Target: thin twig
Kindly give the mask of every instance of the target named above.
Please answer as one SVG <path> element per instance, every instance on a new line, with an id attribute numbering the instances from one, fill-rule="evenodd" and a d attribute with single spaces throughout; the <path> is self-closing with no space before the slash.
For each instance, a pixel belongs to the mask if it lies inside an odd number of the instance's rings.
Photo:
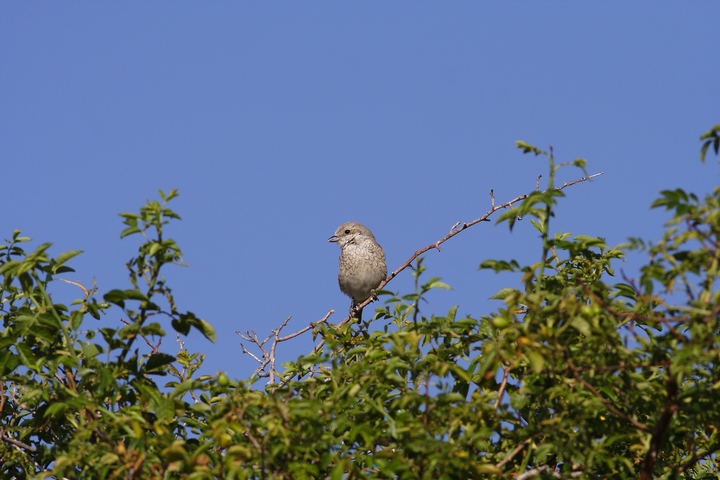
<path id="1" fill-rule="evenodd" d="M 279 335 L 281 331 L 287 324 L 290 320 L 292 316 L 288 316 L 278 328 L 273 330 L 272 331 L 274 338 L 270 351 L 269 362 L 270 369 L 269 370 L 269 384 L 275 384 L 275 360 L 276 348 L 279 341 Z"/>
<path id="2" fill-rule="evenodd" d="M 278 344 L 295 338 L 327 321 L 332 314 L 334 314 L 334 310 L 329 310 L 327 314 L 321 319 L 308 325 L 297 331 L 282 337 L 280 335 L 281 331 L 285 328 L 292 317 L 287 317 L 278 328 L 271 330 L 271 334 L 261 341 L 255 332 L 251 330 L 244 333 L 236 332 L 241 338 L 256 345 L 260 350 L 262 354 L 262 358 L 254 354 L 241 343 L 242 353 L 247 354 L 259 364 L 254 373 L 259 377 L 269 377 L 268 384 L 275 384 L 275 378 L 276 350 Z M 264 346 L 271 339 L 273 340 L 269 350 Z"/>
<path id="3" fill-rule="evenodd" d="M 81 283 L 57 277 L 54 277 L 54 280 L 59 280 L 66 283 L 79 287 L 84 293 L 85 297 L 88 297 L 90 292 Z"/>
<path id="4" fill-rule="evenodd" d="M 246 348 L 242 343 L 241 345 L 242 353 L 245 354 L 249 355 L 252 358 L 259 363 L 263 364 L 263 361 L 254 354 L 248 350 Z"/>
<path id="5" fill-rule="evenodd" d="M 329 312 L 320 320 L 316 322 L 312 322 L 306 327 L 294 333 L 288 335 L 284 337 L 278 338 L 277 342 L 283 342 L 289 340 L 298 336 L 314 328 L 318 325 L 326 322 L 333 313 L 334 315 L 334 310 L 329 310 Z"/>

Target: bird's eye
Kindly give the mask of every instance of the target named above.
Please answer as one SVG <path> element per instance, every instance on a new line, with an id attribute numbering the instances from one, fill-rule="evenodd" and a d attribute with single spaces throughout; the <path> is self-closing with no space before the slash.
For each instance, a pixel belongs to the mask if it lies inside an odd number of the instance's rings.
<path id="1" fill-rule="evenodd" d="M 350 233 L 350 229 L 346 229 L 344 232 L 345 234 L 349 234 Z"/>

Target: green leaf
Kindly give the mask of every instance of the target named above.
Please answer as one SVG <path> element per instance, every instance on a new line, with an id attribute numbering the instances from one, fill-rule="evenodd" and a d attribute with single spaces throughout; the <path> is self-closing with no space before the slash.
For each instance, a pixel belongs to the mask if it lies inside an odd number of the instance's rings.
<path id="1" fill-rule="evenodd" d="M 125 292 L 121 290 L 117 289 L 113 289 L 105 294 L 103 297 L 105 301 L 116 305 L 122 307 L 120 308 L 125 308 L 124 300 L 127 298 Z"/>
<path id="2" fill-rule="evenodd" d="M 707 151 L 711 145 L 712 141 L 706 141 L 702 146 L 701 148 L 700 155 L 701 162 L 705 163 Z"/>
<path id="3" fill-rule="evenodd" d="M 72 250 L 61 253 L 55 260 L 55 266 L 58 267 L 65 263 L 69 260 L 84 252 L 81 250 Z"/>
<path id="4" fill-rule="evenodd" d="M 27 344 L 23 343 L 19 343 L 15 345 L 23 364 L 27 367 L 35 369 L 37 361 L 31 349 Z"/>
<path id="5" fill-rule="evenodd" d="M 618 283 L 613 286 L 617 290 L 616 295 L 622 297 L 629 298 L 627 299 L 635 300 L 636 296 L 635 288 L 628 284 L 622 283 Z"/>
<path id="6" fill-rule="evenodd" d="M 498 225 L 500 222 L 520 216 L 520 211 L 519 207 L 514 207 L 507 210 L 504 212 L 498 217 L 497 221 Z"/>
<path id="7" fill-rule="evenodd" d="M 720 124 L 716 124 L 709 130 L 702 135 L 701 134 L 700 140 L 707 140 L 702 146 L 700 153 L 700 157 L 702 162 L 704 163 L 706 158 L 707 151 L 712 144 L 714 151 L 716 155 L 720 152 Z"/>
<path id="8" fill-rule="evenodd" d="M 492 464 L 481 464 L 476 467 L 477 472 L 482 474 L 502 476 L 503 474 L 502 469 Z"/>
<path id="9" fill-rule="evenodd" d="M 458 307 L 458 305 L 454 305 L 456 306 L 451 307 L 446 316 L 447 319 L 454 322 L 456 318 Z"/>
<path id="10" fill-rule="evenodd" d="M 184 335 L 188 335 L 191 326 L 199 331 L 208 339 L 214 342 L 216 339 L 216 335 L 212 326 L 206 321 L 196 317 L 194 313 L 188 311 L 184 314 L 180 314 L 178 318 L 172 320 L 171 324 L 176 331 Z"/>
<path id="11" fill-rule="evenodd" d="M 433 282 L 426 285 L 426 289 L 428 290 L 433 289 L 440 289 L 451 290 L 452 288 L 447 284 L 443 282 L 439 281 L 433 281 Z"/>
<path id="12" fill-rule="evenodd" d="M 188 459 L 186 450 L 182 445 L 180 441 L 179 441 L 162 450 L 161 455 L 165 462 L 169 463 L 176 462 L 181 462 L 185 463 Z"/>
<path id="13" fill-rule="evenodd" d="M 118 331 L 118 338 L 122 339 L 126 339 L 135 337 L 141 331 L 141 327 L 138 324 L 134 323 L 125 326 Z"/>
<path id="14" fill-rule="evenodd" d="M 170 394 L 171 398 L 178 398 L 187 392 L 199 386 L 199 382 L 197 380 L 189 379 L 184 381 L 179 384 L 175 388 Z"/>
<path id="15" fill-rule="evenodd" d="M 13 355 L 11 351 L 5 349 L 0 351 L 0 375 L 6 376 L 12 373 L 20 364 L 20 357 L 16 355 Z"/>
<path id="16" fill-rule="evenodd" d="M 491 269 L 498 273 L 504 271 L 516 271 L 519 269 L 519 265 L 517 261 L 513 260 L 509 262 L 500 260 L 485 260 L 480 264 L 479 269 Z"/>
<path id="17" fill-rule="evenodd" d="M 120 235 L 120 239 L 133 234 L 140 233 L 141 231 L 138 227 L 134 226 L 130 226 L 122 231 Z"/>
<path id="18" fill-rule="evenodd" d="M 52 270 L 54 274 L 60 274 L 72 272 L 76 272 L 73 268 L 63 265 L 64 266 L 54 267 L 53 266 Z"/>
<path id="19" fill-rule="evenodd" d="M 101 305 L 99 305 L 93 298 L 91 302 L 90 300 L 86 305 L 87 312 L 96 320 L 100 320 L 100 311 Z"/>
<path id="20" fill-rule="evenodd" d="M 24 292 L 28 295 L 32 292 L 33 288 L 33 283 L 34 285 L 33 279 L 27 272 L 23 272 L 18 274 L 18 279 Z"/>
<path id="21" fill-rule="evenodd" d="M 535 374 L 540 374 L 544 368 L 545 361 L 543 356 L 539 352 L 535 351 L 530 351 L 527 355 L 528 359 L 530 363 L 531 367 Z"/>
<path id="22" fill-rule="evenodd" d="M 165 336 L 165 333 L 159 323 L 154 322 L 149 324 L 145 325 L 140 329 L 140 333 L 147 336 L 150 335 Z"/>
<path id="23" fill-rule="evenodd" d="M 132 289 L 127 289 L 122 292 L 124 296 L 124 299 L 132 300 L 147 301 L 149 300 L 147 296 L 143 293 L 138 290 Z"/>
<path id="24" fill-rule="evenodd" d="M 571 325 L 576 329 L 582 334 L 587 337 L 591 337 L 591 327 L 589 323 L 584 319 L 580 317 L 576 317 L 571 320 Z"/>
<path id="25" fill-rule="evenodd" d="M 158 251 L 163 250 L 163 245 L 159 243 L 155 242 L 153 242 L 150 247 L 149 251 L 149 255 L 151 256 L 155 255 Z"/>
<path id="26" fill-rule="evenodd" d="M 519 290 L 512 288 L 507 287 L 502 289 L 488 299 L 497 300 L 503 300 L 513 293 L 520 293 Z"/>
<path id="27" fill-rule="evenodd" d="M 584 235 L 578 235 L 574 237 L 574 241 L 580 243 L 585 247 L 594 247 L 592 246 L 606 247 L 606 243 L 603 238 Z"/>
<path id="28" fill-rule="evenodd" d="M 144 366 L 144 372 L 151 372 L 160 369 L 165 366 L 175 361 L 175 357 L 171 355 L 163 353 L 155 353 L 150 356 Z"/>
<path id="29" fill-rule="evenodd" d="M 153 322 L 146 325 L 144 325 L 140 328 L 140 332 L 144 335 L 156 335 L 160 337 L 165 337 L 165 330 L 163 330 L 159 323 Z"/>
<path id="30" fill-rule="evenodd" d="M 524 154 L 531 153 L 537 155 L 535 156 L 546 153 L 542 151 L 536 147 L 529 144 L 523 141 L 519 140 L 515 142 L 516 148 L 522 149 Z"/>
<path id="31" fill-rule="evenodd" d="M 11 260 L 0 266 L 0 275 L 4 275 L 4 274 L 8 273 L 12 276 L 15 276 L 17 270 L 20 266 L 21 262 L 17 260 Z"/>

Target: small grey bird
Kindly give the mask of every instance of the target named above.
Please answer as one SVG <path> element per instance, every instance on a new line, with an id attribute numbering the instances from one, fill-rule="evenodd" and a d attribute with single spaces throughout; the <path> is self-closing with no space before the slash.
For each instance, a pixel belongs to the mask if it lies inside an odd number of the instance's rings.
<path id="1" fill-rule="evenodd" d="M 328 239 L 328 242 L 336 242 L 341 248 L 341 254 L 339 260 L 339 267 L 338 280 L 341 291 L 351 298 L 350 317 L 357 317 L 359 321 L 362 316 L 362 309 L 355 308 L 374 294 L 374 290 L 387 277 L 387 269 L 384 251 L 376 241 L 374 236 L 368 228 L 357 222 L 346 222 L 337 228 L 334 235 Z"/>

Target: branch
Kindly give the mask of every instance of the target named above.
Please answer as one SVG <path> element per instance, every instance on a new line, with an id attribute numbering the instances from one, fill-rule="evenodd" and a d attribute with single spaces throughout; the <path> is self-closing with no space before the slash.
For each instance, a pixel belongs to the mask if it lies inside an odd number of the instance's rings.
<path id="1" fill-rule="evenodd" d="M 498 395 L 495 401 L 493 409 L 497 410 L 504 392 L 508 380 L 510 368 L 506 367 L 504 371 L 503 377 L 498 391 Z"/>
<path id="2" fill-rule="evenodd" d="M 640 480 L 649 480 L 653 478 L 653 472 L 661 447 L 670 423 L 674 415 L 680 409 L 677 403 L 678 387 L 676 380 L 668 369 L 667 396 L 664 407 L 656 424 L 652 431 L 652 436 L 650 442 L 650 447 L 645 458 L 645 461 L 640 476 Z"/>
<path id="3" fill-rule="evenodd" d="M 98 290 L 95 286 L 90 290 L 88 290 L 85 286 L 78 282 L 73 281 L 58 277 L 54 277 L 54 280 L 58 280 L 72 285 L 76 286 L 82 290 L 86 299 L 90 296 L 90 294 Z"/>
<path id="4" fill-rule="evenodd" d="M 255 370 L 255 374 L 259 377 L 269 377 L 268 384 L 274 384 L 276 372 L 275 368 L 276 360 L 276 349 L 278 344 L 290 340 L 299 336 L 327 321 L 332 314 L 334 314 L 334 310 L 329 310 L 327 314 L 321 319 L 315 322 L 312 322 L 307 326 L 295 332 L 282 337 L 280 335 L 283 328 L 285 328 L 292 317 L 287 317 L 278 328 L 271 330 L 271 335 L 262 340 L 259 339 L 254 331 L 246 331 L 244 334 L 240 332 L 236 332 L 240 337 L 247 341 L 256 345 L 260 350 L 262 354 L 262 358 L 252 353 L 241 343 L 242 352 L 250 356 L 260 364 Z M 269 351 L 264 345 L 272 339 Z M 287 379 L 280 384 L 284 385 Z"/>
<path id="5" fill-rule="evenodd" d="M 28 445 L 22 442 L 17 440 L 6 434 L 0 429 L 0 439 L 13 445 L 16 447 L 21 448 L 27 450 L 31 452 L 36 452 L 36 447 Z"/>
<path id="6" fill-rule="evenodd" d="M 692 457 L 681 466 L 678 468 L 678 473 L 682 473 L 691 468 L 694 464 L 708 456 L 720 450 L 720 443 L 715 443 L 704 452 L 697 454 Z"/>

